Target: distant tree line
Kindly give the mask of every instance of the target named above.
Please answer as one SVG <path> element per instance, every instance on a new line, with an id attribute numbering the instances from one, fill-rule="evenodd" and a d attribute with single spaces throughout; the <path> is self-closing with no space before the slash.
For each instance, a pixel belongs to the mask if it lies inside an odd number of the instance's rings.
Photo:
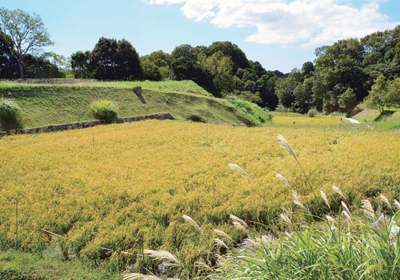
<path id="1" fill-rule="evenodd" d="M 378 108 L 382 111 L 383 106 L 400 106 L 400 25 L 394 29 L 371 34 L 359 39 L 353 39 L 341 40 L 330 46 L 318 47 L 315 52 L 316 58 L 315 63 L 306 62 L 301 69 L 295 69 L 285 78 L 277 80 L 275 91 L 281 105 L 289 110 L 302 113 L 306 113 L 309 109 L 314 107 L 321 111 L 331 112 L 340 110 L 347 111 L 351 109 L 360 101 L 366 100 L 369 107 Z"/>
<path id="2" fill-rule="evenodd" d="M 254 62 L 247 59 L 245 53 L 236 45 L 230 42 L 215 42 L 208 47 L 204 46 L 193 47 L 187 44 L 178 46 L 169 54 L 160 50 L 145 56 L 140 57 L 130 43 L 125 40 L 118 41 L 114 39 L 100 38 L 92 51 L 78 51 L 71 55 L 71 64 L 75 77 L 82 78 L 125 80 L 147 80 L 158 81 L 167 79 L 176 80 L 192 80 L 210 92 L 217 97 L 227 97 L 244 99 L 272 109 L 278 105 L 278 99 L 275 93 L 275 83 L 278 79 L 278 74 L 281 78 L 284 74 L 278 71 L 266 71 L 259 62 Z"/>

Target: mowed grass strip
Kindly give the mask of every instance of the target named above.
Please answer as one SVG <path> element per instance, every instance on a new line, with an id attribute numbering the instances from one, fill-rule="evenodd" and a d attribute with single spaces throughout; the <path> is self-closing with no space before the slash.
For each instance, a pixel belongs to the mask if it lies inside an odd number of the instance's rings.
<path id="1" fill-rule="evenodd" d="M 209 246 L 215 236 L 213 229 L 221 229 L 238 241 L 244 234 L 229 224 L 229 213 L 241 218 L 253 226 L 263 223 L 268 226 L 274 225 L 282 207 L 293 206 L 290 189 L 275 177 L 276 173 L 282 174 L 301 195 L 302 202 L 310 206 L 313 213 L 322 214 L 328 211 L 322 200 L 314 198 L 296 161 L 278 145 L 277 135 L 282 134 L 289 142 L 306 172 L 309 180 L 316 190 L 324 190 L 335 212 L 339 211 L 340 197 L 332 191 L 332 185 L 339 186 L 351 203 L 359 204 L 362 198 L 371 198 L 373 203 L 379 203 L 377 197 L 382 192 L 390 199 L 399 197 L 399 182 L 400 136 L 396 134 L 367 132 L 330 132 L 310 129 L 270 128 L 249 128 L 163 121 L 146 121 L 135 123 L 116 124 L 79 130 L 44 134 L 11 136 L 0 140 L 0 176 L 2 180 L 0 206 L 0 243 L 13 245 L 16 240 L 15 222 L 6 218 L 16 215 L 14 200 L 18 200 L 20 222 L 18 235 L 20 247 L 37 252 L 46 248 L 50 240 L 57 239 L 65 254 L 77 253 L 83 259 L 102 259 L 110 255 L 98 247 L 140 253 L 145 249 L 163 249 L 176 253 L 183 261 L 199 258 L 196 250 Z M 83 245 L 53 237 L 27 225 L 32 224 L 89 245 Z M 193 218 L 203 229 L 205 240 L 181 217 L 185 214 Z M 237 164 L 251 176 L 252 180 L 228 168 L 229 163 Z M 143 261 L 139 258 L 131 257 L 131 261 Z M 118 259 L 124 256 L 112 256 Z"/>

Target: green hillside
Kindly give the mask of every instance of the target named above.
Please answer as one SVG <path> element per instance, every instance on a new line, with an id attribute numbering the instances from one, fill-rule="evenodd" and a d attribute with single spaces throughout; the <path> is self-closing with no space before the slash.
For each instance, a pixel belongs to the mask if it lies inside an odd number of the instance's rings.
<path id="1" fill-rule="evenodd" d="M 240 110 L 226 100 L 211 97 L 209 93 L 191 81 L 149 82 L 89 82 L 74 84 L 67 84 L 64 79 L 61 84 L 40 84 L 38 80 L 34 83 L 0 82 L 0 96 L 16 101 L 23 111 L 18 122 L 4 121 L 0 123 L 0 130 L 5 130 L 17 128 L 26 128 L 94 120 L 89 108 L 92 101 L 102 99 L 113 100 L 118 106 L 119 117 L 128 117 L 159 113 L 170 113 L 174 118 L 213 123 L 237 123 L 252 124 L 251 120 Z M 142 94 L 136 94 L 133 89 L 134 86 L 142 86 Z M 46 82 L 56 82 L 51 80 Z"/>

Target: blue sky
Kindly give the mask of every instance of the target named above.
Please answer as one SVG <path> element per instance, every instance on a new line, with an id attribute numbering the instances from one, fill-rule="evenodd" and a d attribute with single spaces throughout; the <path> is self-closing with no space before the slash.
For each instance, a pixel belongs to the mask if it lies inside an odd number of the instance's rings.
<path id="1" fill-rule="evenodd" d="M 45 50 L 68 56 L 77 51 L 92 50 L 100 37 L 120 39 L 124 38 L 132 44 L 141 56 L 160 50 L 170 53 L 176 46 L 184 44 L 209 46 L 213 41 L 230 41 L 238 45 L 246 54 L 249 59 L 260 62 L 267 70 L 279 70 L 285 73 L 296 67 L 301 67 L 304 62 L 315 60 L 314 51 L 316 47 L 329 44 L 340 39 L 361 37 L 379 30 L 391 29 L 400 24 L 400 0 L 215 0 L 59 0 L 1 0 L 0 6 L 9 9 L 21 9 L 26 12 L 40 15 L 55 45 L 46 48 Z"/>

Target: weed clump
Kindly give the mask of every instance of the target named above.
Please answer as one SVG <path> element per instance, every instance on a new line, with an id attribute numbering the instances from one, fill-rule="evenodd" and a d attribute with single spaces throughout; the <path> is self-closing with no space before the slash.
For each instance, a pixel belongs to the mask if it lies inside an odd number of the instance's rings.
<path id="1" fill-rule="evenodd" d="M 93 115 L 96 119 L 105 120 L 112 120 L 117 118 L 118 114 L 116 106 L 114 102 L 113 101 L 105 100 L 100 100 L 92 103 L 90 107 L 91 111 Z"/>
<path id="2" fill-rule="evenodd" d="M 318 111 L 314 108 L 312 108 L 308 111 L 307 116 L 310 117 L 315 117 L 318 113 Z"/>
<path id="3" fill-rule="evenodd" d="M 11 100 L 2 98 L 0 100 L 0 119 L 3 120 L 16 120 L 19 115 L 21 110 L 17 103 Z"/>

